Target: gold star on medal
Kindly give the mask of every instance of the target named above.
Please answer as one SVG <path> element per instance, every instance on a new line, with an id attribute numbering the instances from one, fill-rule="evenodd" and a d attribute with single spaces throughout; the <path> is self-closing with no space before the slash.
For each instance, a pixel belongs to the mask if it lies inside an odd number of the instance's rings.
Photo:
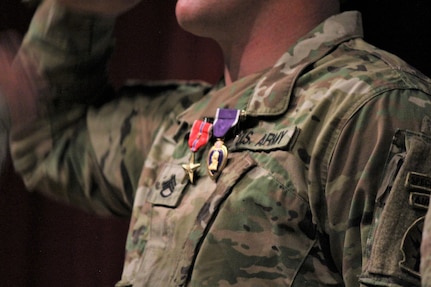
<path id="1" fill-rule="evenodd" d="M 185 170 L 189 177 L 189 179 L 192 184 L 194 183 L 194 175 L 195 171 L 199 168 L 201 164 L 200 163 L 196 163 L 193 161 L 195 161 L 194 157 L 194 153 L 192 153 L 190 160 L 191 161 L 187 164 L 183 164 L 182 166 L 184 170 Z"/>

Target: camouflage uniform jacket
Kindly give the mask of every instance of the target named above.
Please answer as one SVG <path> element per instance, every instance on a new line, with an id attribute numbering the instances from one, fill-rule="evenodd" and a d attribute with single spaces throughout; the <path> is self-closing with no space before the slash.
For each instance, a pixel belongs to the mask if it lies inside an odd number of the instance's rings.
<path id="1" fill-rule="evenodd" d="M 57 6 L 33 20 L 21 52 L 35 61 L 49 83 L 49 92 L 41 93 L 40 119 L 27 126 L 14 128 L 12 150 L 15 167 L 22 175 L 28 187 L 96 212 L 131 216 L 123 277 L 117 286 L 360 286 L 358 276 L 363 272 L 362 283 L 377 284 L 390 275 L 366 268 L 368 255 L 367 239 L 371 230 L 376 197 L 392 138 L 397 129 L 420 130 L 422 118 L 430 113 L 430 82 L 399 59 L 362 41 L 361 16 L 356 12 L 347 12 L 327 19 L 287 51 L 272 68 L 246 77 L 226 87 L 221 84 L 213 88 L 201 83 L 173 82 L 127 85 L 117 98 L 106 83 L 105 65 L 111 46 L 112 20 L 73 15 Z M 187 142 L 192 123 L 197 119 L 214 118 L 217 107 L 243 110 L 240 122 L 223 138 L 229 152 L 228 164 L 214 181 L 207 174 L 207 157 L 215 138 L 195 153 L 195 163 L 202 163 L 195 175 L 195 184 L 189 183 L 182 165 L 189 163 L 191 155 Z"/>

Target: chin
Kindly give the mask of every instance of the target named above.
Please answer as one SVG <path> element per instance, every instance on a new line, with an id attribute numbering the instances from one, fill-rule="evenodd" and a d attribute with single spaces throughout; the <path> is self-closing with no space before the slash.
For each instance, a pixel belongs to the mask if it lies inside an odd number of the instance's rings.
<path id="1" fill-rule="evenodd" d="M 191 33 L 197 36 L 208 36 L 206 32 L 207 32 L 206 25 L 206 18 L 203 12 L 198 8 L 201 7 L 197 4 L 193 4 L 191 0 L 178 0 L 175 11 L 177 21 L 180 27 L 186 31 Z"/>
<path id="2" fill-rule="evenodd" d="M 193 11 L 190 11 L 190 8 L 186 5 L 182 5 L 182 1 L 181 0 L 177 2 L 177 3 L 175 11 L 176 17 L 178 23 L 184 30 L 189 31 L 189 29 L 193 27 Z"/>
<path id="3" fill-rule="evenodd" d="M 177 16 L 177 21 L 180 27 L 184 30 L 196 36 L 205 37 L 209 37 L 208 32 L 206 29 L 202 28 L 202 25 L 199 25 L 199 22 L 195 21 L 192 20 L 194 19 L 191 19 L 180 17 Z"/>

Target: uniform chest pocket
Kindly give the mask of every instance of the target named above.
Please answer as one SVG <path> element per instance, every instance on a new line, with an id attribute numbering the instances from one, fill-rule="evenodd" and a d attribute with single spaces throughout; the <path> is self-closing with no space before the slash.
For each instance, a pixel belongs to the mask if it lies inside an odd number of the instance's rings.
<path id="1" fill-rule="evenodd" d="M 308 203 L 298 196 L 293 186 L 289 181 L 281 183 L 273 177 L 272 172 L 257 164 L 241 176 L 232 187 L 231 191 L 218 209 L 217 216 L 213 216 L 212 221 L 202 242 L 194 267 L 191 286 L 219 286 L 222 282 L 226 286 L 238 286 L 235 284 L 244 284 L 244 286 L 284 286 L 291 285 L 297 273 L 315 242 L 315 227 L 312 223 Z M 222 182 L 229 174 L 226 169 L 218 180 Z"/>

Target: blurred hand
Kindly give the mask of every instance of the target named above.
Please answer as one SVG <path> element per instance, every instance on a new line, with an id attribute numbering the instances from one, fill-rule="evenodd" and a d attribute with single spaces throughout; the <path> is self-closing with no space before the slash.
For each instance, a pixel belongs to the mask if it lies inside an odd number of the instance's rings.
<path id="1" fill-rule="evenodd" d="M 0 93 L 4 103 L 3 106 L 7 105 L 9 113 L 9 120 L 11 124 L 15 123 L 22 124 L 30 121 L 34 119 L 36 115 L 36 102 L 38 98 L 38 93 L 43 82 L 38 75 L 35 68 L 30 61 L 18 53 L 21 42 L 21 38 L 18 34 L 11 32 L 4 32 L 0 34 Z M 0 123 L 2 118 L 0 116 Z"/>
<path id="2" fill-rule="evenodd" d="M 16 33 L 10 32 L 2 32 L 0 35 L 0 174 L 7 158 L 8 146 L 8 135 L 11 124 L 24 124 L 33 120 L 36 115 L 36 102 L 38 98 L 38 92 L 42 82 L 30 62 L 23 57 L 20 57 L 18 52 L 20 47 L 21 39 Z"/>
<path id="3" fill-rule="evenodd" d="M 1 175 L 6 162 L 8 149 L 9 120 L 9 116 L 5 101 L 0 90 L 0 175 Z"/>
<path id="4" fill-rule="evenodd" d="M 2 37 L 0 40 L 0 175 L 1 175 L 5 166 L 7 158 L 8 152 L 8 141 L 9 129 L 10 123 L 9 110 L 7 106 L 6 98 L 5 94 L 7 89 L 9 88 L 8 84 L 9 78 L 11 72 L 10 70 L 12 59 L 12 55 L 9 50 L 9 47 L 6 47 L 6 43 L 11 44 Z"/>
<path id="5" fill-rule="evenodd" d="M 74 10 L 79 11 L 85 12 L 94 13 L 107 16 L 117 16 L 122 14 L 126 12 L 131 9 L 138 4 L 142 0 L 45 0 L 48 1 L 54 1 Z"/>

